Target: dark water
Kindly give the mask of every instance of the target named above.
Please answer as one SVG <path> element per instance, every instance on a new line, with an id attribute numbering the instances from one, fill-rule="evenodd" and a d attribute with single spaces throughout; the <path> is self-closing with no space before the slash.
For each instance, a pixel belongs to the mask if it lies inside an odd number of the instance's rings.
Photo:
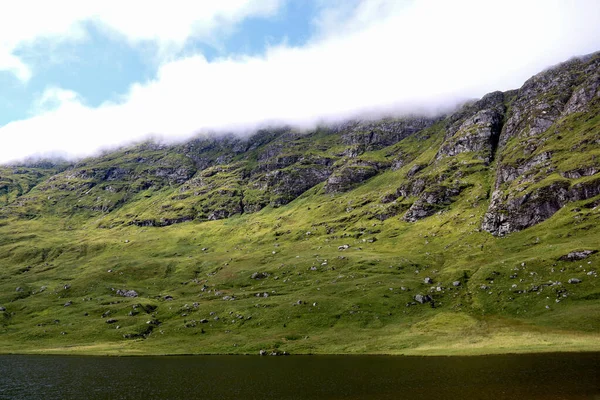
<path id="1" fill-rule="evenodd" d="M 0 356 L 0 399 L 269 399 L 494 399 L 589 399 L 600 400 L 600 353 L 578 354 L 515 355 L 472 357 L 318 356 L 265 357 L 253 356 L 143 357 L 122 358 L 55 356 Z"/>

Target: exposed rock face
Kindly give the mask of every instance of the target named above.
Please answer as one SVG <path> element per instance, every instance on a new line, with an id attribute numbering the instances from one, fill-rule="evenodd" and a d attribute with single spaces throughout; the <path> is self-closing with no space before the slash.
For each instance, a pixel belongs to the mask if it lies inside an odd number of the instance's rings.
<path id="1" fill-rule="evenodd" d="M 380 121 L 350 122 L 343 124 L 335 129 L 343 131 L 342 138 L 343 143 L 352 146 L 351 150 L 345 155 L 355 156 L 365 152 L 382 148 L 394 144 L 407 137 L 417 132 L 430 126 L 442 118 L 409 117 L 409 118 L 384 120 Z"/>
<path id="2" fill-rule="evenodd" d="M 599 80 L 600 57 L 596 54 L 590 57 L 572 60 L 535 76 L 527 81 L 515 96 L 508 118 L 500 136 L 500 154 L 494 187 L 489 208 L 482 224 L 483 229 L 495 235 L 503 235 L 526 228 L 549 218 L 568 202 L 582 200 L 597 196 L 600 192 L 600 178 L 575 183 L 578 178 L 596 175 L 600 169 L 597 164 L 562 171 L 554 156 L 552 148 L 547 143 L 561 138 L 556 136 L 558 119 L 597 107 L 600 99 Z M 546 178 L 557 171 L 566 179 L 557 181 Z"/>
<path id="3" fill-rule="evenodd" d="M 489 163 L 493 156 L 498 142 L 506 108 L 504 104 L 504 94 L 501 92 L 494 92 L 487 95 L 479 101 L 450 117 L 450 122 L 447 128 L 447 133 L 446 140 L 439 151 L 437 157 L 438 159 L 447 156 L 455 156 L 461 153 L 469 152 L 476 153 L 477 157 Z"/>
<path id="4" fill-rule="evenodd" d="M 460 193 L 460 188 L 455 187 L 435 186 L 430 189 L 426 190 L 413 204 L 406 213 L 403 218 L 405 221 L 414 222 L 418 220 L 429 216 L 442 209 L 450 203 L 452 202 L 452 198 Z"/>
<path id="5" fill-rule="evenodd" d="M 485 216 L 481 228 L 496 235 L 503 235 L 530 227 L 549 218 L 568 202 L 577 201 L 594 197 L 600 194 L 600 176 L 596 180 L 572 185 L 567 181 L 563 181 L 544 186 L 519 196 L 503 195 L 502 191 L 494 191 L 488 212 Z"/>
<path id="6" fill-rule="evenodd" d="M 455 159 L 457 155 L 464 154 L 463 159 L 475 164 L 483 162 L 488 165 L 494 157 L 506 108 L 504 92 L 494 92 L 484 96 L 481 100 L 470 103 L 462 107 L 445 120 L 445 139 L 438 151 L 434 161 L 432 165 L 416 164 L 408 170 L 406 175 L 410 182 L 398 188 L 397 193 L 398 197 L 406 198 L 417 197 L 403 216 L 404 221 L 414 222 L 432 215 L 449 207 L 456 197 L 468 186 L 461 178 L 474 172 L 464 168 L 460 168 Z"/>
<path id="7" fill-rule="evenodd" d="M 376 175 L 382 169 L 386 166 L 380 163 L 376 163 L 367 161 L 355 160 L 356 161 L 351 161 L 335 171 L 328 179 L 325 186 L 325 191 L 328 193 L 336 193 L 348 191 L 360 183 Z"/>
<path id="8" fill-rule="evenodd" d="M 259 181 L 261 190 L 268 191 L 271 195 L 271 204 L 274 206 L 280 206 L 288 203 L 312 187 L 326 180 L 332 174 L 333 170 L 331 166 L 333 160 L 328 158 L 307 158 L 292 166 L 284 169 L 279 169 L 268 173 Z"/>

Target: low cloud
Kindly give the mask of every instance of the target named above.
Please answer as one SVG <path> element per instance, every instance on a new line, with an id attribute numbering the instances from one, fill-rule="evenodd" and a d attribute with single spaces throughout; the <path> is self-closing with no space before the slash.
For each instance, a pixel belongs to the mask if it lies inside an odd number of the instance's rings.
<path id="1" fill-rule="evenodd" d="M 11 122 L 0 129 L 4 144 L 0 150 L 0 162 L 57 151 L 73 156 L 89 155 L 100 149 L 140 140 L 151 134 L 173 140 L 182 139 L 203 131 L 245 131 L 266 124 L 288 124 L 307 127 L 325 120 L 336 120 L 362 114 L 432 112 L 449 107 L 466 98 L 480 97 L 490 91 L 517 88 L 530 76 L 551 65 L 574 56 L 600 50 L 600 2 L 592 0 L 574 2 L 547 0 L 489 2 L 477 0 L 417 0 L 409 2 L 374 0 L 354 1 L 352 8 L 333 2 L 343 9 L 325 8 L 315 22 L 317 29 L 314 38 L 302 47 L 275 46 L 259 57 L 231 57 L 208 61 L 200 55 L 179 59 L 162 65 L 153 81 L 132 85 L 128 93 L 117 103 L 106 103 L 94 108 L 86 106 L 76 94 L 59 88 L 45 94 L 52 105 L 27 120 Z"/>

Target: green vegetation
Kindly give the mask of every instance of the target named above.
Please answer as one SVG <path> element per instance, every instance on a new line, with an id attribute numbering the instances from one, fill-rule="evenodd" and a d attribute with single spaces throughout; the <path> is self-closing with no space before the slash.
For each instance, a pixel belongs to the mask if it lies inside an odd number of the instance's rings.
<path id="1" fill-rule="evenodd" d="M 544 223 L 505 238 L 496 238 L 477 229 L 488 204 L 484 200 L 490 184 L 481 179 L 463 191 L 458 200 L 440 213 L 412 224 L 397 217 L 382 221 L 372 217 L 382 209 L 378 198 L 403 176 L 404 169 L 382 173 L 348 194 L 325 195 L 319 185 L 289 205 L 217 221 L 183 223 L 165 227 L 118 226 L 105 230 L 111 214 L 79 224 L 77 219 L 47 217 L 30 220 L 5 220 L 0 228 L 0 304 L 7 308 L 0 316 L 3 352 L 31 352 L 105 354 L 220 353 L 256 353 L 261 349 L 279 349 L 294 353 L 358 353 L 439 354 L 600 349 L 600 288 L 588 271 L 595 271 L 600 260 L 597 254 L 579 262 L 558 261 L 561 256 L 575 250 L 596 248 L 600 242 L 599 212 L 594 199 L 570 205 Z M 436 303 L 409 305 L 416 294 L 430 294 Z M 128 298 L 115 294 L 118 289 L 136 290 L 140 297 Z M 117 212 L 124 216 L 133 206 L 147 209 L 143 199 Z M 270 274 L 266 279 L 250 279 L 256 271 Z M 563 287 L 542 286 L 550 281 L 564 282 Z M 579 285 L 565 284 L 572 277 L 583 279 Z M 433 284 L 424 284 L 424 277 L 432 277 Z M 147 321 L 160 321 L 155 328 Z"/>
<path id="2" fill-rule="evenodd" d="M 489 124 L 473 122 L 453 139 L 446 134 L 450 122 L 457 126 L 489 105 L 477 101 L 444 120 L 385 120 L 301 133 L 289 129 L 261 131 L 249 138 L 199 138 L 176 147 L 146 143 L 70 165 L 29 165 L 0 167 L 0 340 L 2 353 L 139 354 L 258 353 L 260 349 L 293 353 L 452 354 L 600 350 L 600 252 L 572 262 L 563 257 L 573 251 L 600 250 L 600 197 L 598 187 L 600 121 L 597 98 L 586 108 L 554 120 L 550 127 L 534 136 L 502 138 L 496 155 L 494 139 L 486 140 Z M 483 230 L 495 188 L 510 198 L 535 194 L 531 209 L 543 211 L 524 228 L 505 236 L 494 236 Z M 509 92 L 502 99 L 508 110 L 503 122 L 523 113 L 518 92 Z M 459 138 L 462 148 L 451 156 L 441 150 Z M 557 207 L 553 194 L 559 187 L 567 197 Z M 552 94 L 552 101 L 568 101 L 568 96 Z M 506 173 L 500 187 L 495 187 L 499 173 Z M 420 128 L 403 132 L 414 123 Z"/>

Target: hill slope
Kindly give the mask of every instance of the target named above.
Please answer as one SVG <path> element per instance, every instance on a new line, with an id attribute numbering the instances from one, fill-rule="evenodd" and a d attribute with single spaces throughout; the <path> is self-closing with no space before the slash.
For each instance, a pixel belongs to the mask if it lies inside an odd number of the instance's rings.
<path id="1" fill-rule="evenodd" d="M 567 62 L 532 77 L 517 91 L 491 93 L 449 115 L 351 122 L 304 132 L 286 128 L 260 131 L 249 137 L 202 137 L 174 147 L 147 143 L 68 165 L 0 166 L 0 335 L 3 352 L 67 352 L 101 354 L 219 353 L 258 353 L 259 349 L 306 353 L 366 353 L 435 354 L 575 350 L 600 350 L 600 286 L 597 282 L 600 235 L 600 56 L 596 54 Z"/>

